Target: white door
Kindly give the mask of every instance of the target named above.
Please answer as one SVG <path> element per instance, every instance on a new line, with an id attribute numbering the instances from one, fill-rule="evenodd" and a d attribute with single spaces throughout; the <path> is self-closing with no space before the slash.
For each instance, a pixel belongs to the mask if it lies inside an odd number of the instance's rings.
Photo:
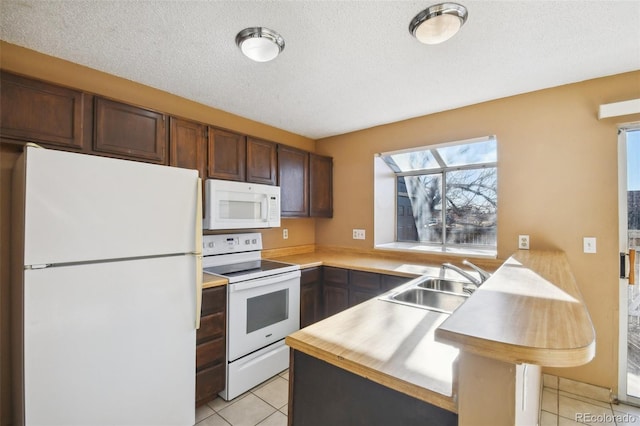
<path id="1" fill-rule="evenodd" d="M 635 264 L 630 265 L 628 253 L 631 249 L 640 250 L 640 122 L 620 129 L 619 136 L 619 196 L 620 252 L 622 256 L 621 263 L 626 264 L 621 272 L 619 309 L 620 313 L 619 352 L 619 381 L 618 398 L 625 402 L 640 405 L 640 285 L 638 278 L 640 256 L 636 256 Z M 628 278 L 631 267 L 635 269 L 636 282 L 632 286 Z"/>
<path id="2" fill-rule="evenodd" d="M 26 425 L 181 425 L 194 424 L 195 400 L 195 256 L 182 256 L 67 266 L 25 271 L 24 304 L 24 397 Z"/>
<path id="3" fill-rule="evenodd" d="M 200 213 L 196 214 L 198 192 L 198 171 L 29 147 L 26 153 L 27 158 L 25 208 L 25 265 L 90 261 L 199 251 L 195 237 Z"/>

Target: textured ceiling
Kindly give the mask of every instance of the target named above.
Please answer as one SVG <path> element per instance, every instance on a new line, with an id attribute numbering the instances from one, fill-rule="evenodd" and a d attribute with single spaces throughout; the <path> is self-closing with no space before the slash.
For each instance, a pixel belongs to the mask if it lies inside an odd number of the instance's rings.
<path id="1" fill-rule="evenodd" d="M 248 118 L 315 139 L 539 89 L 640 69 L 640 1 L 488 1 L 458 0 L 469 9 L 469 19 L 458 35 L 439 46 L 422 45 L 410 36 L 407 25 L 418 12 L 437 1 L 166 1 L 0 0 L 0 35 L 3 40 L 138 82 Z M 234 43 L 236 33 L 248 26 L 265 26 L 280 32 L 287 44 L 282 54 L 270 63 L 255 63 L 244 57 Z"/>

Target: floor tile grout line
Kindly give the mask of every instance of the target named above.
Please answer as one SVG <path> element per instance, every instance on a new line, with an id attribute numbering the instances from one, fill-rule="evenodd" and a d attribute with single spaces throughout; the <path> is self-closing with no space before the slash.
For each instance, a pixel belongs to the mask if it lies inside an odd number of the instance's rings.
<path id="1" fill-rule="evenodd" d="M 610 402 L 601 401 L 590 397 L 566 391 L 563 391 L 545 386 L 543 386 L 543 391 L 546 389 L 552 391 L 557 397 L 559 402 L 560 395 L 577 401 L 588 403 L 592 405 L 600 406 L 597 404 L 607 404 L 612 408 L 614 404 Z M 596 403 L 589 402 L 591 401 Z"/>
<path id="2" fill-rule="evenodd" d="M 591 399 L 592 398 L 585 397 L 575 394 L 571 394 L 569 395 L 574 395 L 583 399 L 575 398 L 572 397 L 568 395 L 559 395 L 558 397 L 558 401 L 560 396 L 563 396 L 574 401 L 577 401 L 591 405 L 601 408 L 605 408 L 600 405 L 592 403 L 588 401 L 584 401 L 584 399 L 589 399 L 589 400 L 593 401 L 598 402 L 601 404 L 605 404 L 609 406 L 608 408 L 612 411 L 613 411 L 612 404 L 599 401 Z"/>
<path id="3" fill-rule="evenodd" d="M 286 403 L 281 407 L 280 408 L 276 407 L 275 406 L 264 399 L 262 398 L 258 395 L 252 392 L 252 394 L 270 406 L 275 408 L 276 411 L 278 411 L 288 403 L 288 402 Z"/>

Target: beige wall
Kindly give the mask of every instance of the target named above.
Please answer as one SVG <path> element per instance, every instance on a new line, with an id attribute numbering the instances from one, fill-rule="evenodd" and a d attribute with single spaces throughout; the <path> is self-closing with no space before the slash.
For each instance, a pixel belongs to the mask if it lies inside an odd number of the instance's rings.
<path id="1" fill-rule="evenodd" d="M 499 170 L 498 256 L 503 259 L 516 251 L 518 234 L 529 234 L 533 249 L 560 249 L 567 253 L 581 291 L 590 311 L 597 335 L 596 358 L 587 365 L 579 368 L 556 370 L 556 374 L 611 388 L 617 391 L 618 274 L 617 122 L 639 121 L 640 115 L 602 121 L 597 120 L 598 105 L 640 97 L 640 71 L 515 96 L 316 141 L 316 151 L 334 157 L 334 220 L 316 222 L 316 244 L 371 248 L 373 239 L 373 157 L 375 153 L 496 134 L 498 140 Z M 582 254 L 583 236 L 596 236 L 598 254 Z M 366 241 L 351 240 L 351 228 L 365 228 L 368 236 Z"/>

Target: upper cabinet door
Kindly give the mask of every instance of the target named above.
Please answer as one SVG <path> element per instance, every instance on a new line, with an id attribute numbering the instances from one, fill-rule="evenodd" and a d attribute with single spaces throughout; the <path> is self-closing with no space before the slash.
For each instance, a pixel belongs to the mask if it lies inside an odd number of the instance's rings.
<path id="1" fill-rule="evenodd" d="M 213 178 L 240 181 L 245 181 L 246 147 L 246 137 L 243 135 L 209 127 L 208 146 L 208 177 Z"/>
<path id="2" fill-rule="evenodd" d="M 82 128 L 83 122 L 83 109 L 84 96 L 81 92 L 41 82 L 20 77 L 3 72 L 1 75 L 0 134 L 3 137 L 82 150 L 84 144 Z"/>
<path id="3" fill-rule="evenodd" d="M 183 168 L 199 170 L 199 174 L 202 179 L 206 179 L 206 141 L 205 136 L 206 126 L 202 124 L 173 117 L 170 117 L 170 139 L 169 143 L 170 147 L 169 165 Z"/>
<path id="4" fill-rule="evenodd" d="M 157 112 L 101 98 L 96 96 L 95 100 L 94 141 L 94 151 L 125 159 L 132 159 L 161 164 L 166 164 L 166 137 L 165 116 Z"/>
<path id="5" fill-rule="evenodd" d="M 327 157 L 314 154 L 310 154 L 310 215 L 316 217 L 333 217 L 333 211 L 332 178 L 333 163 L 331 157 Z"/>
<path id="6" fill-rule="evenodd" d="M 281 217 L 309 217 L 309 153 L 301 150 L 281 145 L 278 145 L 278 154 L 279 184 L 281 188 Z"/>
<path id="7" fill-rule="evenodd" d="M 277 163 L 277 146 L 275 143 L 249 137 L 247 139 L 247 164 L 246 181 L 248 182 L 271 185 L 276 185 L 277 181 L 276 165 Z"/>

